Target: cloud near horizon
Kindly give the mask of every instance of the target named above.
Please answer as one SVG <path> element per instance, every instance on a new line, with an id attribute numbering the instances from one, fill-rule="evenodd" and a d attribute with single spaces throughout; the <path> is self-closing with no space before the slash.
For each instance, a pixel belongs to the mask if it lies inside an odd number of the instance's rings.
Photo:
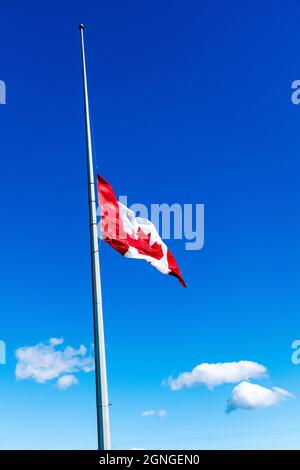
<path id="1" fill-rule="evenodd" d="M 244 361 L 235 362 L 213 363 L 202 363 L 193 368 L 191 372 L 184 372 L 179 374 L 177 378 L 169 377 L 165 382 L 173 390 L 179 390 L 183 388 L 188 388 L 199 385 L 204 385 L 211 389 L 222 384 L 236 383 L 242 380 L 257 379 L 264 378 L 267 374 L 267 368 L 259 363 L 244 360 Z"/>
<path id="2" fill-rule="evenodd" d="M 74 374 L 70 374 L 68 375 L 64 375 L 58 378 L 56 385 L 60 390 L 65 390 L 71 386 L 74 385 L 78 384 L 79 382 L 77 378 Z"/>
<path id="3" fill-rule="evenodd" d="M 242 409 L 253 410 L 253 409 L 269 407 L 275 405 L 290 398 L 295 398 L 293 394 L 279 387 L 273 387 L 269 389 L 257 384 L 244 381 L 233 388 L 231 396 L 228 401 L 226 411 L 228 413 L 238 409 Z"/>
<path id="4" fill-rule="evenodd" d="M 61 338 L 52 337 L 49 341 L 50 345 L 56 346 L 57 345 L 63 344 L 64 340 L 61 336 Z"/>
<path id="5" fill-rule="evenodd" d="M 94 359 L 92 355 L 87 354 L 87 348 L 82 344 L 77 350 L 70 346 L 66 346 L 65 348 L 61 348 L 64 341 L 63 338 L 50 338 L 48 342 L 44 343 L 39 343 L 33 346 L 27 346 L 18 348 L 15 352 L 17 362 L 15 372 L 16 380 L 25 380 L 30 379 L 42 384 L 53 379 L 57 379 L 57 388 L 64 390 L 72 385 L 78 383 L 78 379 L 74 374 L 80 372 L 90 372 L 94 370 Z"/>
<path id="6" fill-rule="evenodd" d="M 166 416 L 167 414 L 167 413 L 164 409 L 154 410 L 150 409 L 152 410 L 146 410 L 141 412 L 140 414 L 142 417 L 157 416 L 161 418 Z"/>

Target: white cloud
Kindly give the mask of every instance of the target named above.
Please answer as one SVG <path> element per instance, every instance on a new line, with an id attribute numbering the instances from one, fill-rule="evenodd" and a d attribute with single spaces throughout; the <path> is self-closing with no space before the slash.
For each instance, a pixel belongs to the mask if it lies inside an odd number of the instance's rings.
<path id="1" fill-rule="evenodd" d="M 52 337 L 51 339 L 50 337 L 49 343 L 50 341 L 50 345 L 56 346 L 57 345 L 63 344 L 64 340 L 61 336 L 61 338 Z"/>
<path id="2" fill-rule="evenodd" d="M 141 416 L 154 416 L 155 412 L 154 410 L 145 410 L 147 411 L 142 411 L 141 414 Z"/>
<path id="3" fill-rule="evenodd" d="M 39 343 L 33 346 L 27 346 L 18 348 L 15 353 L 17 360 L 15 375 L 18 380 L 32 379 L 39 383 L 43 383 L 67 374 L 73 374 L 77 372 L 89 372 L 94 370 L 94 360 L 93 356 L 87 354 L 87 348 L 82 344 L 77 350 L 70 346 L 59 349 L 57 348 L 63 344 L 63 338 L 52 338 L 46 343 Z M 65 381 L 73 379 L 63 379 L 62 383 Z"/>
<path id="4" fill-rule="evenodd" d="M 70 387 L 70 386 L 78 384 L 79 382 L 76 376 L 72 374 L 68 374 L 70 375 L 64 375 L 60 377 L 59 378 L 57 381 L 57 387 L 62 390 L 64 390 Z"/>
<path id="5" fill-rule="evenodd" d="M 197 366 L 190 372 L 182 372 L 177 378 L 169 377 L 166 381 L 167 385 L 169 385 L 172 390 L 179 390 L 185 387 L 191 387 L 197 385 L 205 385 L 211 389 L 218 385 L 226 383 L 235 383 L 244 380 L 261 378 L 267 374 L 267 370 L 265 366 L 251 361 L 240 361 L 238 362 L 212 363 L 203 363 Z"/>
<path id="6" fill-rule="evenodd" d="M 257 384 L 255 384 L 244 381 L 233 388 L 231 396 L 227 403 L 227 407 L 226 412 L 230 412 L 237 409 L 246 409 L 250 410 L 254 409 L 267 407 L 275 405 L 289 398 L 294 398 L 294 395 L 286 390 L 276 387 L 269 389 Z"/>
<path id="7" fill-rule="evenodd" d="M 140 415 L 144 417 L 153 416 L 164 417 L 168 414 L 167 413 L 164 409 L 154 410 L 150 409 L 152 410 L 148 410 L 142 411 Z"/>
<path id="8" fill-rule="evenodd" d="M 147 411 L 142 411 L 141 414 L 141 416 L 145 417 L 146 416 L 154 416 L 155 412 L 154 410 L 145 410 Z"/>

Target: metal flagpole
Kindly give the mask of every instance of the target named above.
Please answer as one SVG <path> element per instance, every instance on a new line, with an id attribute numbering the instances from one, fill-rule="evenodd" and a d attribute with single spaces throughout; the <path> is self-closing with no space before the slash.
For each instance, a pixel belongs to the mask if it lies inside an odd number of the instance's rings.
<path id="1" fill-rule="evenodd" d="M 91 256 L 92 276 L 93 306 L 94 328 L 95 360 L 96 390 L 97 414 L 98 450 L 110 450 L 110 438 L 109 409 L 106 365 L 104 331 L 102 305 L 99 250 L 97 228 L 95 186 L 94 176 L 93 157 L 91 138 L 88 92 L 84 40 L 84 25 L 80 24 L 79 27 L 81 38 L 82 67 L 84 96 L 86 139 L 87 167 L 90 229 Z"/>

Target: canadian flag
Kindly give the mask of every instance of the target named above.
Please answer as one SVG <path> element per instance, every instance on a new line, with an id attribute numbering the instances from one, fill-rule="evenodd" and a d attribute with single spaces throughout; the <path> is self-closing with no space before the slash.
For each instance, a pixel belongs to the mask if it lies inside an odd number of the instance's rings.
<path id="1" fill-rule="evenodd" d="M 98 175 L 97 178 L 99 203 L 101 208 L 101 239 L 108 243 L 122 255 L 129 258 L 144 259 L 164 274 L 169 274 L 178 278 L 182 286 L 186 287 L 180 270 L 174 257 L 160 237 L 153 223 L 145 218 L 136 217 L 134 212 L 118 201 L 110 184 L 102 177 Z"/>

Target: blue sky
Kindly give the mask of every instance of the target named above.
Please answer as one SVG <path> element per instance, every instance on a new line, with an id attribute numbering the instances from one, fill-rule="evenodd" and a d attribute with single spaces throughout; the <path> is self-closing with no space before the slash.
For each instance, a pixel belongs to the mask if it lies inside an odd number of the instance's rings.
<path id="1" fill-rule="evenodd" d="M 205 249 L 198 251 L 186 251 L 182 240 L 168 242 L 181 268 L 189 289 L 182 289 L 175 279 L 161 275 L 145 263 L 124 259 L 108 246 L 100 246 L 111 414 L 112 443 L 114 448 L 299 448 L 300 432 L 297 417 L 300 412 L 300 368 L 291 363 L 291 342 L 299 337 L 299 234 L 299 149 L 300 107 L 291 103 L 291 82 L 300 78 L 298 51 L 300 7 L 296 1 L 209 2 L 199 1 L 97 1 L 35 2 L 12 1 L 2 6 L 0 79 L 7 84 L 7 104 L 0 107 L 1 131 L 1 257 L 0 336 L 7 344 L 7 365 L 0 367 L 0 448 L 96 448 L 95 395 L 93 373 L 78 372 L 79 383 L 62 392 L 51 379 L 45 383 L 15 379 L 15 349 L 62 337 L 74 348 L 93 342 L 84 130 L 78 22 L 85 23 L 91 106 L 97 167 L 119 194 L 128 194 L 129 203 L 205 203 Z M 268 408 L 225 413 L 226 402 L 235 384 L 222 385 L 211 390 L 204 386 L 173 391 L 161 382 L 169 376 L 192 370 L 197 364 L 250 360 L 266 366 L 270 375 L 258 382 L 268 388 L 279 386 L 293 393 L 296 398 Z M 141 417 L 140 412 L 152 409 L 166 409 L 166 417 Z"/>

